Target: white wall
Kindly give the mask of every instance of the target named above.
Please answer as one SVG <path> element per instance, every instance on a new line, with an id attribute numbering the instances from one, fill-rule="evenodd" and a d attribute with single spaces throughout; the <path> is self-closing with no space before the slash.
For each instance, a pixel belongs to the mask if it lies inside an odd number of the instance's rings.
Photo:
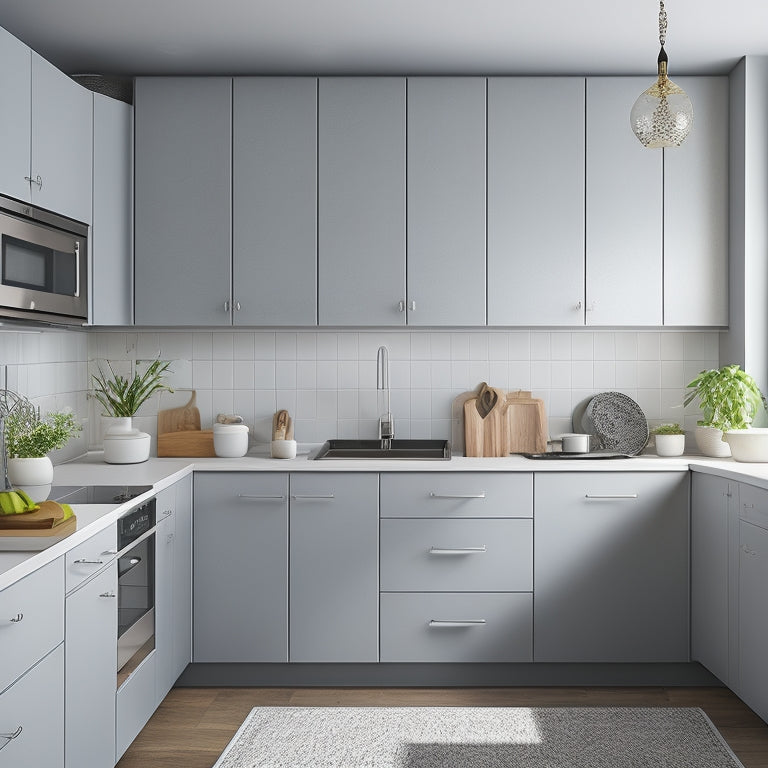
<path id="1" fill-rule="evenodd" d="M 383 344 L 389 347 L 393 411 L 397 437 L 450 438 L 451 400 L 484 380 L 496 387 L 530 389 L 545 401 L 552 436 L 570 430 L 573 407 L 596 392 L 618 389 L 639 402 L 651 424 L 676 420 L 692 430 L 698 414 L 681 408 L 685 384 L 703 369 L 718 366 L 718 336 L 717 332 L 645 331 L 398 331 L 308 331 L 199 331 L 139 332 L 98 331 L 89 333 L 89 355 L 93 363 L 106 359 L 122 364 L 159 357 L 173 361 L 171 384 L 177 388 L 195 388 L 204 429 L 219 412 L 241 414 L 252 429 L 257 443 L 269 441 L 272 415 L 279 407 L 288 409 L 295 421 L 296 438 L 301 442 L 317 442 L 334 437 L 375 437 L 377 420 L 376 351 Z M 185 404 L 189 392 L 157 396 L 141 410 L 137 426 L 155 436 L 157 410 Z M 95 428 L 91 435 L 93 448 L 99 444 L 101 433 Z"/>

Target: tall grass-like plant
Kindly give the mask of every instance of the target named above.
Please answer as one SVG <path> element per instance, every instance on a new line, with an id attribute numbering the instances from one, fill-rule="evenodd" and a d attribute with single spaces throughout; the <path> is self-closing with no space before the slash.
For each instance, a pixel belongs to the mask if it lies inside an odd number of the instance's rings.
<path id="1" fill-rule="evenodd" d="M 49 412 L 42 420 L 38 414 L 31 416 L 21 410 L 16 410 L 7 416 L 5 422 L 6 451 L 9 458 L 38 458 L 46 456 L 50 451 L 64 447 L 69 440 L 81 431 L 82 427 L 71 411 Z"/>
<path id="2" fill-rule="evenodd" d="M 99 365 L 99 374 L 92 374 L 93 396 L 104 408 L 105 415 L 116 417 L 131 417 L 136 414 L 141 405 L 154 393 L 162 390 L 172 392 L 173 390 L 162 382 L 164 377 L 171 363 L 155 359 L 147 368 L 143 374 L 135 373 L 133 377 L 129 378 L 116 373 L 107 360 L 110 375 L 107 376 Z"/>
<path id="3" fill-rule="evenodd" d="M 720 368 L 703 371 L 686 386 L 690 390 L 683 401 L 686 407 L 695 400 L 699 400 L 703 418 L 697 422 L 699 426 L 707 426 L 725 431 L 731 429 L 747 429 L 760 409 L 768 407 L 766 400 L 754 379 L 736 364 L 731 364 Z"/>

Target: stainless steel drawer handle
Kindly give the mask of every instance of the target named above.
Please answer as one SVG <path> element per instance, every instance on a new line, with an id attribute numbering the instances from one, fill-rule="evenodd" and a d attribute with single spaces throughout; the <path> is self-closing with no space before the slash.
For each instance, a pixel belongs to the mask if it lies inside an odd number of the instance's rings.
<path id="1" fill-rule="evenodd" d="M 113 592 L 104 592 L 106 593 L 102 593 L 98 596 L 101 598 L 115 598 L 116 594 Z"/>
<path id="2" fill-rule="evenodd" d="M 167 518 L 173 515 L 173 510 L 164 510 L 162 516 L 163 518 Z"/>
<path id="3" fill-rule="evenodd" d="M 585 497 L 586 499 L 595 500 L 611 500 L 615 499 L 617 500 L 638 499 L 638 493 L 634 493 L 632 494 L 586 494 Z"/>
<path id="4" fill-rule="evenodd" d="M 244 494 L 238 494 L 237 498 L 253 500 L 284 500 L 285 497 L 282 495 L 266 495 Z"/>
<path id="5" fill-rule="evenodd" d="M 743 503 L 744 510 L 745 509 L 754 509 L 754 505 L 752 504 Z"/>
<path id="6" fill-rule="evenodd" d="M 435 555 L 459 555 L 484 553 L 488 550 L 485 545 L 477 547 L 451 548 L 430 547 L 429 553 Z"/>
<path id="7" fill-rule="evenodd" d="M 100 553 L 102 556 L 111 555 L 116 555 L 118 552 L 118 550 L 109 549 L 111 550 L 102 551 L 104 552 Z"/>
<path id="8" fill-rule="evenodd" d="M 486 493 L 485 491 L 475 494 L 440 494 L 433 492 L 429 494 L 431 498 L 440 499 L 486 499 Z"/>
<path id="9" fill-rule="evenodd" d="M 99 565 L 103 564 L 103 560 L 93 560 L 83 559 L 79 559 L 74 561 L 74 564 L 90 564 Z"/>
<path id="10" fill-rule="evenodd" d="M 450 620 L 433 620 L 435 619 L 429 621 L 428 626 L 434 628 L 445 628 L 468 627 L 481 626 L 486 624 L 486 619 Z"/>
<path id="11" fill-rule="evenodd" d="M 291 499 L 296 500 L 327 500 L 335 498 L 334 494 L 329 494 L 327 495 L 291 495 Z"/>
<path id="12" fill-rule="evenodd" d="M 20 612 L 16 614 L 16 616 L 10 619 L 11 624 L 12 623 L 18 623 L 22 621 L 24 617 L 24 614 Z"/>
<path id="13" fill-rule="evenodd" d="M 6 733 L 0 734 L 0 738 L 5 739 L 5 742 L 0 748 L 1 751 L 11 741 L 19 737 L 23 730 L 21 725 L 12 733 L 8 734 Z"/>

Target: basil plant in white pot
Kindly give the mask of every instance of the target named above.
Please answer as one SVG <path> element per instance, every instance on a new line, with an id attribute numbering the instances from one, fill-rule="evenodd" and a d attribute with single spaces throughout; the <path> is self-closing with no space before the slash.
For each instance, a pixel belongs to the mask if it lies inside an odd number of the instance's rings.
<path id="1" fill-rule="evenodd" d="M 731 449 L 724 436 L 728 431 L 749 429 L 757 413 L 768 405 L 754 378 L 741 369 L 736 363 L 719 368 L 703 371 L 687 385 L 689 391 L 684 400 L 685 407 L 698 399 L 702 413 L 702 419 L 698 421 L 695 435 L 698 447 L 704 455 L 715 457 L 731 457 Z"/>
<path id="2" fill-rule="evenodd" d="M 142 405 L 157 391 L 173 391 L 163 383 L 163 379 L 171 363 L 154 359 L 143 373 L 136 372 L 130 378 L 116 373 L 111 364 L 107 361 L 108 376 L 99 365 L 98 374 L 92 374 L 93 391 L 92 395 L 104 409 L 103 415 L 111 420 L 103 439 L 104 459 L 107 463 L 123 464 L 128 463 L 138 463 L 148 460 L 150 451 L 150 435 L 139 430 L 133 426 L 132 419 Z"/>

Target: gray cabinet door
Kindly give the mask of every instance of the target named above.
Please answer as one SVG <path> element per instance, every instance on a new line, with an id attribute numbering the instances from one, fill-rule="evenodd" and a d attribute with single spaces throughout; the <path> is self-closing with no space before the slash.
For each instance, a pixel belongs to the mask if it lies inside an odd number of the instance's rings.
<path id="1" fill-rule="evenodd" d="M 279 473 L 214 473 L 195 473 L 194 486 L 194 620 L 193 653 L 195 662 L 285 662 L 288 658 L 287 629 L 288 593 L 288 475 Z"/>
<path id="2" fill-rule="evenodd" d="M 135 87 L 135 321 L 137 325 L 230 325 L 231 271 L 231 79 L 212 78 L 138 78 Z"/>
<path id="3" fill-rule="evenodd" d="M 172 487 L 158 494 L 155 570 L 155 606 L 156 706 L 163 700 L 175 681 L 174 670 L 174 594 L 175 516 L 175 492 Z"/>
<path id="4" fill-rule="evenodd" d="M 765 658 L 768 633 L 768 593 L 765 588 L 768 583 L 768 530 L 741 519 L 740 523 L 739 596 L 739 646 L 737 693 L 763 720 L 768 720 L 768 665 Z"/>
<path id="5" fill-rule="evenodd" d="M 3 106 L 4 119 L 0 123 L 0 193 L 29 202 L 31 193 L 30 184 L 26 179 L 30 174 L 31 136 L 31 52 L 29 48 L 5 30 L 0 27 L 0 102 Z"/>
<path id="6" fill-rule="evenodd" d="M 634 135 L 629 124 L 629 115 L 634 101 L 651 83 L 649 78 L 637 77 L 587 78 L 586 113 L 586 321 L 588 325 L 645 325 L 658 326 L 662 324 L 662 186 L 663 153 L 643 147 Z"/>
<path id="7" fill-rule="evenodd" d="M 131 325 L 133 320 L 133 108 L 129 105 L 99 94 L 94 94 L 93 137 L 93 213 L 89 241 L 91 272 L 90 294 L 92 305 L 90 322 L 95 325 Z"/>
<path id="8" fill-rule="evenodd" d="M 317 325 L 317 82 L 315 78 L 259 77 L 233 79 L 233 277 L 234 325 Z"/>
<path id="9" fill-rule="evenodd" d="M 113 768 L 115 760 L 116 674 L 117 659 L 116 654 L 118 613 L 117 601 L 117 561 L 115 560 L 96 576 L 66 598 L 65 673 L 65 768 Z"/>
<path id="10" fill-rule="evenodd" d="M 92 214 L 92 132 L 93 94 L 33 52 L 32 57 L 32 142 L 31 175 L 34 179 L 39 175 L 42 181 L 40 186 L 33 183 L 31 200 L 35 204 L 82 222 L 90 223 Z"/>
<path id="11" fill-rule="evenodd" d="M 584 324 L 584 274 L 585 82 L 582 77 L 495 77 L 488 80 L 488 325 L 544 325 L 577 326 Z"/>
<path id="12" fill-rule="evenodd" d="M 738 485 L 719 477 L 694 472 L 692 476 L 691 517 L 691 653 L 692 659 L 704 665 L 725 684 L 729 684 L 729 596 L 728 592 L 729 576 L 729 511 L 734 493 L 738 496 Z"/>
<path id="13" fill-rule="evenodd" d="M 291 475 L 290 528 L 290 662 L 378 662 L 378 596 L 379 590 L 378 567 L 379 550 L 378 503 L 378 474 L 303 473 Z"/>
<path id="14" fill-rule="evenodd" d="M 664 324 L 679 326 L 728 326 L 729 148 L 729 104 L 728 77 L 675 77 L 675 82 L 687 92 L 694 105 L 694 127 L 681 146 L 664 150 Z"/>
<path id="15" fill-rule="evenodd" d="M 192 476 L 175 483 L 176 500 L 173 576 L 173 643 L 172 676 L 174 683 L 192 660 Z"/>
<path id="16" fill-rule="evenodd" d="M 318 315 L 320 325 L 403 325 L 405 321 L 404 303 L 405 297 L 405 133 L 405 78 L 363 78 L 319 78 L 318 95 Z"/>
<path id="17" fill-rule="evenodd" d="M 666 662 L 689 661 L 689 578 L 688 473 L 584 473 L 535 474 L 534 545 L 534 660 L 541 662 Z"/>
<path id="18" fill-rule="evenodd" d="M 407 80 L 407 259 L 408 325 L 483 326 L 486 321 L 486 78 L 418 77 Z"/>

